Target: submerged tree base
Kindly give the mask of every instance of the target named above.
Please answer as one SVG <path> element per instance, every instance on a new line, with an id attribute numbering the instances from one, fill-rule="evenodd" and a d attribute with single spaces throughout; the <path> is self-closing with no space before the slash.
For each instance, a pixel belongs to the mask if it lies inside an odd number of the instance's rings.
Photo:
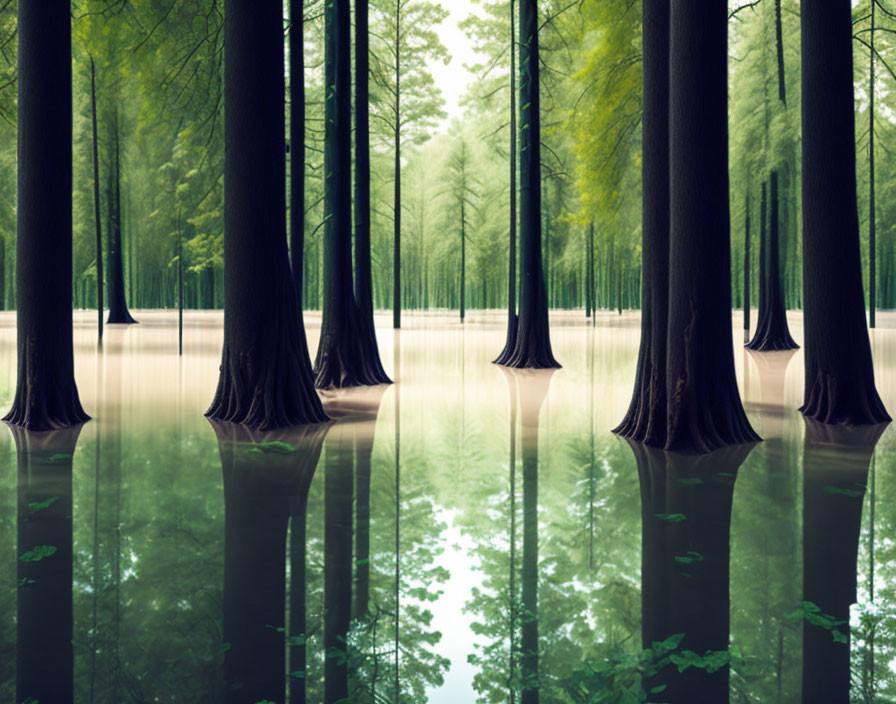
<path id="1" fill-rule="evenodd" d="M 754 351 L 783 351 L 800 349 L 798 344 L 791 337 L 786 319 L 782 313 L 779 317 L 770 315 L 760 320 L 753 338 L 744 347 Z"/>
<path id="2" fill-rule="evenodd" d="M 842 385 L 835 376 L 819 370 L 815 376 L 815 380 L 806 391 L 806 401 L 799 410 L 807 418 L 824 424 L 853 426 L 872 425 L 891 422 L 891 418 L 883 404 L 872 380 L 871 384 L 862 384 L 852 380 Z"/>
<path id="3" fill-rule="evenodd" d="M 132 317 L 128 310 L 126 310 L 122 313 L 117 313 L 114 315 L 110 312 L 105 324 L 124 324 L 129 325 L 134 324 L 138 324 L 138 321 Z"/>
<path id="4" fill-rule="evenodd" d="M 57 379 L 52 373 L 49 375 L 36 372 L 40 370 L 53 369 L 52 362 L 40 359 L 35 345 L 26 342 L 19 348 L 20 368 L 16 393 L 11 410 L 1 419 L 6 423 L 32 431 L 54 431 L 80 425 L 90 420 L 90 416 L 83 410 L 76 385 L 72 374 L 66 373 L 66 379 Z"/>
<path id="5" fill-rule="evenodd" d="M 522 369 L 558 369 L 562 367 L 553 356 L 546 319 L 543 327 L 525 326 L 520 322 L 513 351 L 503 365 L 511 368 Z"/>
<path id="6" fill-rule="evenodd" d="M 612 432 L 631 441 L 655 448 L 665 447 L 666 431 L 666 415 L 665 386 L 661 372 L 656 366 L 649 361 L 651 355 L 643 350 L 640 356 L 636 375 L 635 390 L 630 407 L 623 420 Z"/>
<path id="7" fill-rule="evenodd" d="M 496 359 L 492 360 L 494 364 L 503 365 L 507 365 L 512 356 L 515 347 L 518 329 L 518 317 L 515 313 L 508 316 L 507 333 L 505 344 L 503 349 Z"/>
<path id="8" fill-rule="evenodd" d="M 319 389 L 331 389 L 364 386 L 373 386 L 392 383 L 382 366 L 372 321 L 364 322 L 359 319 L 363 317 L 357 311 L 352 325 L 346 325 L 340 334 L 322 331 L 314 368 L 315 386 Z"/>
<path id="9" fill-rule="evenodd" d="M 256 430 L 267 431 L 292 426 L 325 422 L 329 420 L 314 387 L 309 364 L 300 353 L 300 346 L 282 332 L 278 339 L 258 342 L 247 350 L 237 351 L 232 344 L 225 341 L 218 387 L 213 402 L 205 415 L 210 419 L 240 424 Z"/>

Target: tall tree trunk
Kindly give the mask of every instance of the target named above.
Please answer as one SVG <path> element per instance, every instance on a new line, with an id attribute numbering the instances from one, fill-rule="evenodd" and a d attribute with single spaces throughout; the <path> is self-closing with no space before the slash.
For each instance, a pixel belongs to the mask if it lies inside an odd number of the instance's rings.
<path id="1" fill-rule="evenodd" d="M 305 189 L 305 76 L 304 47 L 304 0 L 289 0 L 289 70 L 290 120 L 289 124 L 290 136 L 289 150 L 290 156 L 290 256 L 292 272 L 301 314 L 303 307 L 304 263 Z"/>
<path id="2" fill-rule="evenodd" d="M 541 153 L 539 66 L 538 5 L 537 0 L 520 0 L 520 53 L 521 81 L 519 95 L 521 124 L 520 141 L 520 210 L 521 288 L 518 332 L 513 352 L 504 364 L 514 368 L 560 368 L 551 350 L 548 314 L 547 293 L 542 262 Z"/>
<path id="3" fill-rule="evenodd" d="M 355 188 L 354 218 L 355 228 L 354 253 L 354 294 L 360 313 L 357 330 L 353 334 L 358 336 L 372 383 L 391 383 L 382 366 L 375 330 L 371 256 L 370 189 L 369 67 L 369 3 L 356 0 L 355 5 Z"/>
<path id="4" fill-rule="evenodd" d="M 669 38 L 670 0 L 643 0 L 643 96 L 642 215 L 641 339 L 633 395 L 627 414 L 614 432 L 624 437 L 653 446 L 664 447 L 666 440 L 666 362 L 669 280 L 669 209 L 670 201 L 669 156 Z"/>
<path id="5" fill-rule="evenodd" d="M 48 0 L 36 3 L 22 2 L 18 8 L 18 181 L 16 259 L 17 350 L 18 356 L 17 386 L 12 408 L 3 420 L 33 430 L 51 430 L 79 424 L 89 419 L 82 408 L 74 378 L 72 320 L 72 109 L 71 28 L 69 3 L 62 0 Z"/>
<path id="6" fill-rule="evenodd" d="M 225 7 L 225 317 L 224 344 L 218 389 L 207 415 L 213 419 L 231 421 L 262 430 L 327 420 L 320 401 L 313 387 L 314 382 L 297 311 L 297 295 L 286 252 L 285 192 L 284 55 L 281 8 L 248 0 L 227 0 Z"/>
<path id="7" fill-rule="evenodd" d="M 95 63 L 91 55 L 90 59 L 91 77 L 91 102 L 92 136 L 93 178 L 94 214 L 96 238 L 96 270 L 97 294 L 98 340 L 102 343 L 104 318 L 104 278 L 103 265 L 101 209 L 100 196 L 100 174 L 98 144 L 97 98 L 96 92 Z"/>
<path id="8" fill-rule="evenodd" d="M 82 426 L 74 426 L 64 430 L 48 433 L 33 433 L 22 428 L 12 429 L 16 443 L 18 470 L 17 608 L 16 702 L 73 702 L 74 675 L 72 582 L 73 572 L 72 521 L 72 458 Z"/>
<path id="9" fill-rule="evenodd" d="M 764 266 L 762 267 L 765 280 L 763 284 L 765 304 L 759 313 L 755 335 L 745 347 L 758 351 L 778 351 L 799 348 L 790 335 L 786 316 L 779 257 L 780 250 L 779 233 L 780 227 L 778 171 L 772 171 L 770 178 L 770 199 L 771 203 L 767 242 L 763 248 Z"/>
<path id="10" fill-rule="evenodd" d="M 744 241 L 744 265 L 743 288 L 743 314 L 744 318 L 743 325 L 745 342 L 749 340 L 751 305 L 751 293 L 750 289 L 751 277 L 750 226 L 751 228 L 749 190 L 745 198 L 745 218 Z"/>
<path id="11" fill-rule="evenodd" d="M 875 387 L 871 349 L 866 325 L 861 266 L 856 185 L 851 8 L 849 0 L 804 0 L 801 16 L 802 78 L 802 175 L 805 350 L 805 397 L 801 411 L 808 417 L 824 423 L 874 424 L 890 420 Z"/>
<path id="12" fill-rule="evenodd" d="M 110 174 L 110 187 L 108 247 L 109 279 L 109 313 L 107 321 L 110 324 L 133 324 L 137 322 L 130 314 L 127 306 L 124 279 L 124 261 L 122 247 L 121 177 L 120 162 L 120 128 L 117 108 L 114 108 L 112 120 L 112 150 Z"/>
<path id="13" fill-rule="evenodd" d="M 774 9 L 775 13 L 776 45 L 778 85 L 778 98 L 786 109 L 786 90 L 785 73 L 784 52 L 781 1 L 782 0 L 775 0 L 775 5 Z"/>
<path id="14" fill-rule="evenodd" d="M 518 328 L 517 301 L 518 278 L 517 271 L 517 113 L 517 87 L 516 54 L 517 50 L 515 0 L 509 0 L 511 65 L 510 70 L 510 176 L 509 249 L 508 264 L 508 315 L 507 332 L 504 349 L 493 362 L 502 365 L 507 364 L 514 350 Z"/>
<path id="15" fill-rule="evenodd" d="M 465 213 L 465 195 L 463 195 L 461 201 L 461 260 L 460 283 L 460 320 L 462 324 L 465 318 L 466 274 L 466 258 Z"/>
<path id="16" fill-rule="evenodd" d="M 401 77 L 400 73 L 401 61 L 400 22 L 402 5 L 401 0 L 396 0 L 395 11 L 395 20 L 394 73 L 395 81 L 394 124 L 394 213 L 393 274 L 393 327 L 398 330 L 401 326 L 401 177 Z"/>
<path id="17" fill-rule="evenodd" d="M 869 105 L 868 109 L 869 119 L 869 199 L 868 214 L 869 236 L 869 324 L 872 329 L 876 326 L 876 309 L 877 305 L 876 284 L 877 275 L 876 256 L 876 193 L 875 170 L 875 136 L 874 132 L 875 120 L 875 38 L 876 31 L 875 22 L 875 13 L 877 0 L 872 0 L 870 12 L 871 29 L 870 38 L 869 65 Z"/>
<path id="18" fill-rule="evenodd" d="M 759 440 L 744 412 L 736 382 L 732 347 L 727 105 L 727 13 L 724 4 L 707 5 L 699 0 L 672 0 L 670 24 L 670 172 L 677 175 L 671 182 L 668 347 L 666 365 L 667 430 L 666 449 L 689 452 L 708 452 L 722 447 Z"/>
<path id="19" fill-rule="evenodd" d="M 351 237 L 351 21 L 349 0 L 334 0 L 325 5 L 325 161 L 324 292 L 322 326 L 315 364 L 316 386 L 322 389 L 379 384 L 384 376 L 376 349 L 363 345 L 359 333 L 362 315 L 355 300 L 353 286 Z"/>

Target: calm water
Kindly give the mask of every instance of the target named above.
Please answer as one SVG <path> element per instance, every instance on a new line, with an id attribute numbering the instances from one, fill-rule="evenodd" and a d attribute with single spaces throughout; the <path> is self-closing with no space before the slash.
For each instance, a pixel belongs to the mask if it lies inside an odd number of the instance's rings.
<path id="1" fill-rule="evenodd" d="M 309 702 L 323 701 L 325 677 L 347 680 L 349 702 L 529 702 L 536 687 L 542 702 L 639 701 L 642 681 L 651 702 L 721 702 L 781 702 L 847 702 L 896 702 L 896 485 L 893 429 L 841 433 L 807 425 L 796 410 L 802 394 L 802 353 L 749 354 L 735 339 L 737 376 L 750 418 L 766 442 L 694 460 L 636 449 L 609 433 L 628 407 L 638 343 L 638 316 L 602 314 L 593 328 L 577 313 L 554 316 L 552 338 L 560 371 L 508 373 L 489 363 L 504 343 L 503 315 L 472 315 L 462 328 L 452 314 L 406 315 L 407 328 L 397 335 L 379 318 L 382 359 L 396 386 L 326 394 L 333 425 L 261 435 L 209 423 L 202 415 L 215 390 L 222 334 L 220 313 L 187 313 L 183 359 L 177 356 L 176 314 L 140 311 L 140 326 L 107 328 L 104 349 L 97 353 L 93 313 L 76 314 L 76 374 L 85 409 L 95 418 L 79 432 L 30 436 L 0 429 L 0 621 L 0 702 L 57 702 L 73 685 L 76 702 L 259 702 L 305 691 Z M 879 390 L 891 412 L 896 411 L 896 329 L 896 316 L 885 314 L 873 340 Z M 0 407 L 9 407 L 15 380 L 15 317 L 0 313 Z M 320 318 L 307 318 L 313 351 Z M 790 320 L 795 340 L 803 341 L 799 315 Z M 655 645 L 642 653 L 642 630 Z"/>

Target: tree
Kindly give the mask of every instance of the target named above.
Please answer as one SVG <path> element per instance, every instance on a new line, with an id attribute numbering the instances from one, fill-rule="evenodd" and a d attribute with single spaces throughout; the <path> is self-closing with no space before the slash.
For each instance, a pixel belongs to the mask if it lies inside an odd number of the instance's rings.
<path id="1" fill-rule="evenodd" d="M 74 377 L 72 326 L 72 88 L 70 3 L 55 0 L 48 2 L 19 4 L 18 13 L 18 188 L 16 256 L 18 373 L 15 399 L 4 421 L 32 430 L 51 430 L 77 425 L 90 419 L 82 409 Z"/>
<path id="2" fill-rule="evenodd" d="M 773 170 L 770 177 L 769 187 L 771 198 L 767 242 L 764 237 L 759 251 L 762 260 L 760 283 L 760 307 L 756 330 L 753 339 L 745 346 L 749 349 L 760 351 L 775 351 L 797 349 L 798 345 L 793 341 L 788 328 L 781 278 L 782 274 L 779 261 L 780 246 L 779 241 L 780 220 L 778 172 Z M 761 232 L 766 232 L 764 221 Z"/>
<path id="3" fill-rule="evenodd" d="M 520 215 L 521 289 L 518 331 L 513 353 L 506 362 L 506 366 L 517 368 L 559 368 L 553 356 L 550 341 L 547 295 L 542 264 L 541 149 L 539 66 L 538 7 L 536 0 L 520 0 L 520 33 L 519 37 L 521 77 L 519 96 L 521 125 L 520 132 Z"/>
<path id="4" fill-rule="evenodd" d="M 456 136 L 456 145 L 448 157 L 446 179 L 446 189 L 449 196 L 450 222 L 456 222 L 459 228 L 460 260 L 460 322 L 464 322 L 467 303 L 467 248 L 469 220 L 468 212 L 477 209 L 475 204 L 477 180 L 471 170 L 471 157 L 467 139 L 463 132 Z"/>
<path id="5" fill-rule="evenodd" d="M 351 25 L 349 0 L 337 0 L 326 3 L 325 58 L 325 115 L 324 282 L 323 320 L 315 364 L 316 386 L 322 389 L 383 383 L 389 380 L 382 369 L 372 330 L 372 310 L 366 317 L 370 326 L 365 326 L 353 289 L 351 234 L 351 48 L 350 33 Z M 368 334 L 363 336 L 357 333 L 365 328 Z"/>
<path id="6" fill-rule="evenodd" d="M 363 354 L 368 361 L 370 376 L 377 383 L 391 383 L 382 366 L 375 332 L 371 253 L 370 142 L 370 103 L 369 90 L 370 68 L 369 33 L 369 2 L 355 2 L 355 187 L 354 220 L 355 229 L 354 250 L 355 279 L 354 294 L 359 311 L 358 328 L 353 334 L 359 338 Z"/>
<path id="7" fill-rule="evenodd" d="M 632 401 L 623 422 L 613 431 L 618 435 L 652 446 L 663 447 L 667 437 L 666 406 L 666 353 L 668 326 L 669 234 L 670 179 L 669 174 L 669 39 L 670 3 L 644 1 L 642 27 L 643 37 L 642 190 L 642 284 L 641 339 Z"/>
<path id="8" fill-rule="evenodd" d="M 127 308 L 124 275 L 124 262 L 122 248 L 121 172 L 120 135 L 119 113 L 117 108 L 113 108 L 110 127 L 112 133 L 107 202 L 109 213 L 107 237 L 109 272 L 109 314 L 107 322 L 111 324 L 133 324 L 137 322 L 130 314 Z"/>
<path id="9" fill-rule="evenodd" d="M 381 45 L 371 54 L 374 61 L 373 69 L 378 88 L 383 92 L 382 108 L 378 115 L 389 130 L 394 153 L 393 228 L 393 327 L 401 328 L 402 285 L 401 276 L 402 192 L 401 188 L 402 148 L 405 140 L 420 142 L 426 129 L 442 116 L 441 106 L 443 102 L 428 70 L 427 62 L 431 60 L 447 60 L 447 51 L 432 28 L 448 17 L 448 12 L 440 4 L 427 0 L 377 0 L 378 20 L 373 35 L 379 37 Z"/>
<path id="10" fill-rule="evenodd" d="M 708 8 L 694 0 L 674 0 L 670 12 L 670 151 L 670 173 L 675 175 L 670 184 L 669 310 L 666 355 L 666 449 L 705 453 L 722 447 L 759 440 L 747 419 L 738 392 L 734 370 L 731 318 L 730 227 L 728 180 L 727 81 L 727 12 L 723 4 Z"/>
<path id="11" fill-rule="evenodd" d="M 802 414 L 823 423 L 841 423 L 849 425 L 875 424 L 890 420 L 875 387 L 873 365 L 864 312 L 864 296 L 862 288 L 856 186 L 853 80 L 850 2 L 809 0 L 801 7 L 802 85 L 802 182 L 805 349 L 805 393 Z"/>
<path id="12" fill-rule="evenodd" d="M 327 418 L 315 390 L 310 364 L 301 343 L 296 291 L 289 267 L 286 246 L 284 155 L 285 147 L 282 11 L 273 5 L 261 7 L 248 0 L 227 0 L 225 11 L 225 195 L 225 326 L 221 370 L 217 392 L 207 415 L 213 419 L 233 422 L 264 430 L 306 423 L 322 422 Z"/>

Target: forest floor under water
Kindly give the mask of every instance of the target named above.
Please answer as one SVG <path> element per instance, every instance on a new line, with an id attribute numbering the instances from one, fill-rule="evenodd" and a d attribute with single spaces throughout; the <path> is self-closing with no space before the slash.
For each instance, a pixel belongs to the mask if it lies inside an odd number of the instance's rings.
<path id="1" fill-rule="evenodd" d="M 632 678 L 644 628 L 661 640 L 685 632 L 683 643 L 667 642 L 673 666 L 705 677 L 692 686 L 711 691 L 724 645 L 732 702 L 797 703 L 806 677 L 847 681 L 858 701 L 896 701 L 896 430 L 847 439 L 805 423 L 798 411 L 803 387 L 803 352 L 755 353 L 743 349 L 742 316 L 734 314 L 734 362 L 748 417 L 765 442 L 703 462 L 642 452 L 612 434 L 630 402 L 640 333 L 640 314 L 599 312 L 594 326 L 580 312 L 552 312 L 552 344 L 561 370 L 510 372 L 490 363 L 504 345 L 504 313 L 472 311 L 462 326 L 453 312 L 404 313 L 405 329 L 391 331 L 389 313 L 376 315 L 381 356 L 394 385 L 323 393 L 325 406 L 337 420 L 323 431 L 263 436 L 214 427 L 203 416 L 216 387 L 223 334 L 221 312 L 185 312 L 183 356 L 179 357 L 176 311 L 133 311 L 139 326 L 107 326 L 102 351 L 97 348 L 95 311 L 75 312 L 75 374 L 84 408 L 93 418 L 77 436 L 69 476 L 36 481 L 37 465 L 24 468 L 13 433 L 0 427 L 0 701 L 14 701 L 16 676 L 38 652 L 27 628 L 48 628 L 22 595 L 22 565 L 71 555 L 70 588 L 47 573 L 41 599 L 72 600 L 71 633 L 75 702 L 224 702 L 225 668 L 286 639 L 287 666 L 300 642 L 308 660 L 304 670 L 278 672 L 291 690 L 302 679 L 311 702 L 322 701 L 326 614 L 368 613 L 352 623 L 346 667 L 353 701 L 436 703 L 506 702 L 537 682 L 543 702 L 579 702 L 586 693 L 640 688 Z M 871 337 L 878 389 L 891 414 L 896 412 L 896 312 L 881 312 Z M 0 313 L 0 408 L 10 407 L 16 378 L 15 313 Z M 40 510 L 72 521 L 45 529 L 43 548 L 22 554 L 21 529 Z M 305 549 L 306 634 L 289 625 L 301 597 L 296 558 Z M 308 458 L 296 478 L 282 458 L 294 448 Z M 304 543 L 294 525 L 303 491 L 308 490 Z M 320 314 L 308 313 L 306 322 L 313 359 Z M 792 337 L 802 344 L 802 315 L 790 313 Z M 348 575 L 351 589 L 324 589 L 324 582 Z M 242 616 L 272 612 L 259 631 Z M 529 671 L 532 642 L 540 655 L 537 681 Z"/>

